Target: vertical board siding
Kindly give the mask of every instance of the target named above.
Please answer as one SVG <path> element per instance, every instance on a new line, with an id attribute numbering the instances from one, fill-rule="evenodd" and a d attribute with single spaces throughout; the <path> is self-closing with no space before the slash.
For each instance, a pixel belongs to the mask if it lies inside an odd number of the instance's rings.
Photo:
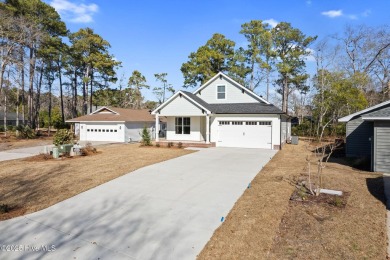
<path id="1" fill-rule="evenodd" d="M 373 123 L 371 122 L 364 121 L 359 117 L 348 122 L 346 128 L 346 156 L 349 157 L 362 157 L 360 156 L 371 157 L 371 141 L 368 139 L 373 136 Z"/>
<path id="2" fill-rule="evenodd" d="M 390 122 L 388 121 L 376 121 L 374 125 L 375 127 L 375 139 L 376 137 L 375 146 L 375 152 L 374 171 L 390 173 Z"/>

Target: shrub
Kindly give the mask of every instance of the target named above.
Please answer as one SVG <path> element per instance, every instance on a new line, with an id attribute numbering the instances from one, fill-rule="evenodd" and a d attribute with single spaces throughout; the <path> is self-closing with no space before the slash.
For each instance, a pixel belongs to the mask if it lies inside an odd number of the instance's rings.
<path id="1" fill-rule="evenodd" d="M 141 141 L 142 145 L 147 146 L 151 146 L 151 138 L 150 133 L 145 125 L 144 127 L 141 134 L 142 139 Z"/>
<path id="2" fill-rule="evenodd" d="M 182 148 L 183 146 L 183 145 L 180 141 L 178 144 L 178 148 Z"/>
<path id="3" fill-rule="evenodd" d="M 9 205 L 5 204 L 0 204 L 0 213 L 8 213 L 11 209 L 11 207 Z"/>
<path id="4" fill-rule="evenodd" d="M 170 148 L 174 145 L 173 142 L 168 142 L 167 147 Z"/>
<path id="5" fill-rule="evenodd" d="M 158 143 L 157 142 L 156 147 L 160 147 L 160 144 Z"/>
<path id="6" fill-rule="evenodd" d="M 86 146 L 80 149 L 80 155 L 82 156 L 86 156 L 97 153 L 97 149 L 94 147 L 93 147 L 91 143 L 87 143 Z"/>
<path id="7" fill-rule="evenodd" d="M 53 144 L 57 146 L 59 145 L 68 144 L 72 143 L 73 139 L 73 133 L 66 129 L 59 129 L 54 136 L 53 143 Z"/>
<path id="8" fill-rule="evenodd" d="M 33 129 L 31 129 L 28 125 L 24 126 L 22 125 L 18 125 L 16 128 L 17 131 L 19 131 L 19 135 L 22 139 L 23 138 L 31 139 L 35 137 L 35 133 Z"/>
<path id="9" fill-rule="evenodd" d="M 4 132 L 4 126 L 2 125 L 0 125 L 0 132 Z"/>

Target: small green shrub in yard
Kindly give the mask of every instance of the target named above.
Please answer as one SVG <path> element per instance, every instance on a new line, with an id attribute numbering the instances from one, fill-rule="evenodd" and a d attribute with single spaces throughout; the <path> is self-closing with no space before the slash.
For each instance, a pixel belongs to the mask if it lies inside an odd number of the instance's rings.
<path id="1" fill-rule="evenodd" d="M 146 126 L 144 126 L 144 127 L 141 134 L 142 139 L 141 141 L 142 145 L 146 146 L 150 146 L 152 145 L 151 143 L 151 139 L 150 132 L 148 130 Z"/>
<path id="2" fill-rule="evenodd" d="M 336 196 L 333 201 L 333 205 L 337 207 L 342 207 L 343 205 L 343 201 L 340 197 Z"/>
<path id="3" fill-rule="evenodd" d="M 66 129 L 59 129 L 54 136 L 53 143 L 53 144 L 57 146 L 60 145 L 67 144 L 71 144 L 73 141 L 73 133 Z"/>
<path id="4" fill-rule="evenodd" d="M 23 126 L 24 125 L 20 125 L 16 127 L 16 129 L 19 133 L 19 136 L 22 138 L 32 139 L 35 138 L 35 131 L 28 126 L 29 125 Z"/>
<path id="5" fill-rule="evenodd" d="M 173 142 L 168 142 L 167 147 L 170 148 L 174 145 Z"/>
<path id="6" fill-rule="evenodd" d="M 159 147 L 160 147 L 160 144 L 158 143 L 154 146 Z"/>
<path id="7" fill-rule="evenodd" d="M 6 213 L 10 211 L 11 209 L 11 207 L 9 205 L 5 204 L 0 204 L 0 213 Z"/>

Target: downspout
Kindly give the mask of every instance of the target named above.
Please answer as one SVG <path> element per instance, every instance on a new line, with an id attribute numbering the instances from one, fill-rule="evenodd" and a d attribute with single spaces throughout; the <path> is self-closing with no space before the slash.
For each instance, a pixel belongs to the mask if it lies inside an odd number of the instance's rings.
<path id="1" fill-rule="evenodd" d="M 280 140 L 280 149 L 278 150 L 282 150 L 282 115 L 281 114 L 279 115 L 280 121 L 280 132 L 279 136 Z"/>

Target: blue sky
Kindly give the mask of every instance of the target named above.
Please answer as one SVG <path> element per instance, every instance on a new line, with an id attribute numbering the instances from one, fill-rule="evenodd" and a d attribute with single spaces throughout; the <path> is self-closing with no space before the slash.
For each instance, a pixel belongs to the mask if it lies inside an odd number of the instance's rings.
<path id="1" fill-rule="evenodd" d="M 74 32 L 83 27 L 91 27 L 112 45 L 111 51 L 119 61 L 122 61 L 122 67 L 118 72 L 119 77 L 124 73 L 126 83 L 133 70 L 138 70 L 146 76 L 149 85 L 154 86 L 158 84 L 155 80 L 154 73 L 168 72 L 168 80 L 176 89 L 180 89 L 183 84 L 183 78 L 180 69 L 181 65 L 188 60 L 188 55 L 206 42 L 215 33 L 219 33 L 236 42 L 236 46 L 245 46 L 245 39 L 239 33 L 241 24 L 254 20 L 266 20 L 271 24 L 283 21 L 291 23 L 293 27 L 298 28 L 306 35 L 317 36 L 321 39 L 332 34 L 341 33 L 347 24 L 364 24 L 370 26 L 378 26 L 390 24 L 390 0 L 281 0 L 275 1 L 253 0 L 249 1 L 245 0 L 236 1 L 204 0 L 191 1 L 181 0 L 167 1 L 101 0 L 45 0 L 58 11 L 70 30 Z M 147 100 L 156 100 L 151 91 L 144 91 Z M 314 66 L 308 62 L 309 71 Z M 263 94 L 264 89 L 259 89 L 258 93 Z"/>

